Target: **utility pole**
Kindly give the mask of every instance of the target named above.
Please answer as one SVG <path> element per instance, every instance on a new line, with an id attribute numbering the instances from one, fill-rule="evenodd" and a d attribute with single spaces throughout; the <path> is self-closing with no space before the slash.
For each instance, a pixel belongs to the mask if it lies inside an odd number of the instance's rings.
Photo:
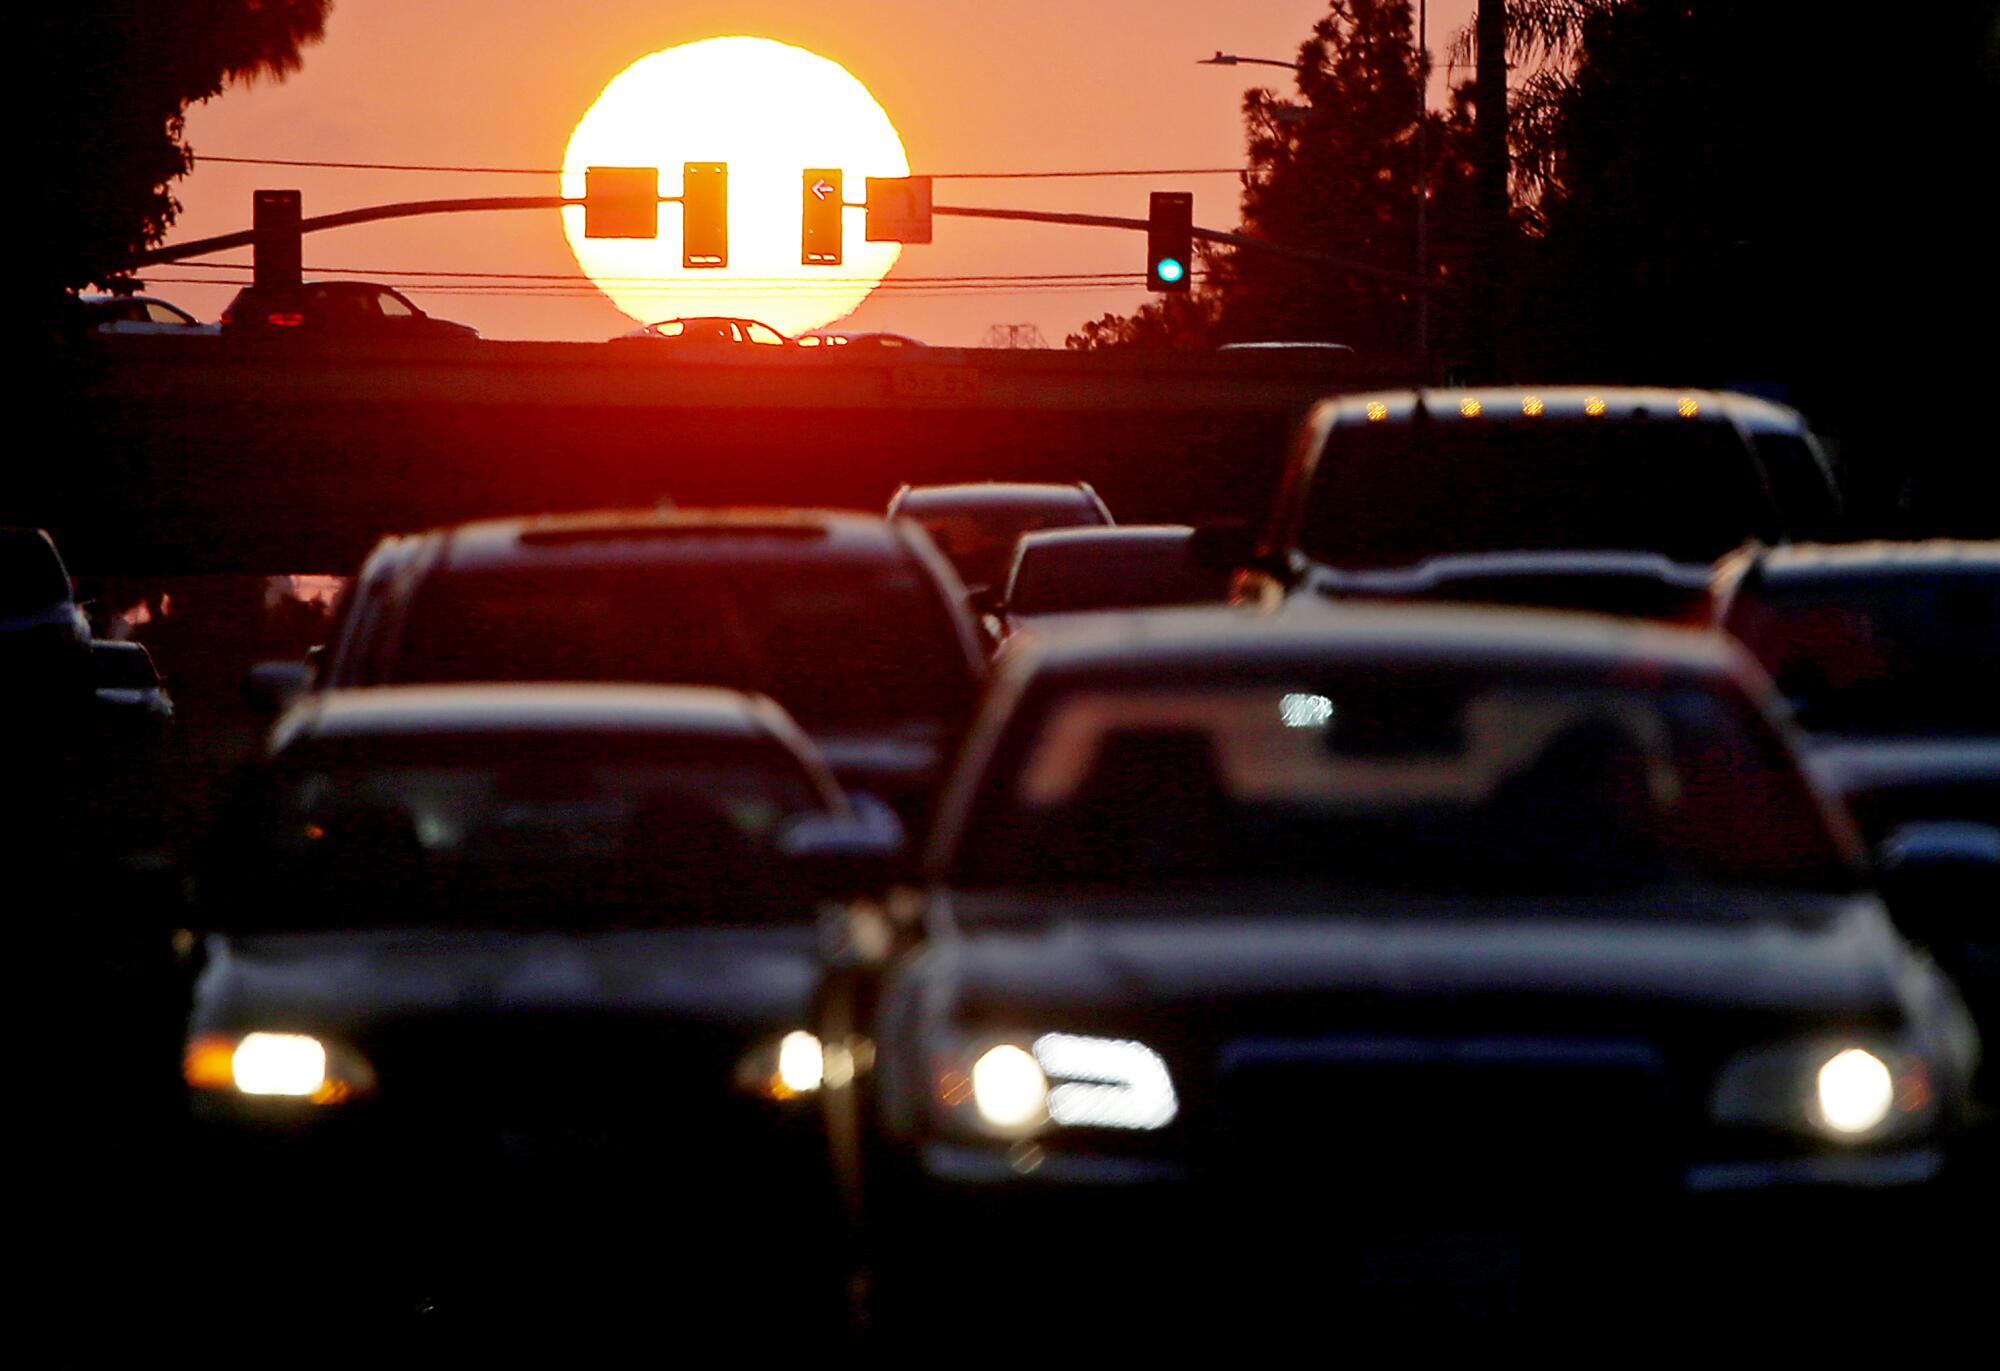
<path id="1" fill-rule="evenodd" d="M 1506 0 L 1480 0 L 1475 21 L 1476 75 L 1475 79 L 1476 123 L 1475 215 L 1478 269 L 1474 283 L 1473 320 L 1473 361 L 1478 380 L 1489 383 L 1503 376 L 1500 298 L 1506 270 L 1506 245 L 1509 219 L 1506 66 Z"/>

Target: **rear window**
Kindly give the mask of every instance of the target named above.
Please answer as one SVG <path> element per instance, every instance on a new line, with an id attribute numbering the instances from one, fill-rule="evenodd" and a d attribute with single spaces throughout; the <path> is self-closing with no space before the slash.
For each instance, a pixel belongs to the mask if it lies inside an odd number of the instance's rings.
<path id="1" fill-rule="evenodd" d="M 641 567 L 559 567 L 438 575 L 425 580 L 414 600 L 390 678 L 399 683 L 574 681 L 713 685 L 768 694 L 811 728 L 955 720 L 969 709 L 975 678 L 955 625 L 934 582 L 916 568 L 892 564 L 857 566 L 805 561 L 744 567 L 718 558 Z"/>
<path id="2" fill-rule="evenodd" d="M 1814 732 L 1885 735 L 1990 735 L 2000 731 L 2000 567 L 1896 576 L 1862 576 L 1821 581 L 1768 582 L 1747 591 L 1733 603 L 1727 625 L 1761 661 L 1793 705 L 1800 725 Z"/>
<path id="3" fill-rule="evenodd" d="M 1024 615 L 1131 609 L 1219 601 L 1227 594 L 1227 573 L 1203 569 L 1188 559 L 1186 538 L 1151 538 L 1066 542 L 1057 537 L 1047 542 L 1024 540 L 1008 583 L 1007 606 L 1011 612 Z"/>
<path id="4" fill-rule="evenodd" d="M 1498 892 L 1610 889 L 1678 880 L 1844 887 L 1854 879 L 1845 850 L 1781 741 L 1747 704 L 1687 685 L 1649 693 L 1599 686 L 1553 686 L 1545 680 L 1468 682 L 1432 672 L 1379 672 L 1070 694 L 1012 727 L 978 793 L 954 864 L 956 878 L 970 885 L 1080 882 L 1161 885 L 1199 878 L 1306 878 L 1346 887 Z"/>
<path id="5" fill-rule="evenodd" d="M 1708 563 L 1753 536 L 1776 542 L 1782 534 L 1751 451 L 1727 424 L 1703 421 L 1532 423 L 1451 422 L 1341 425 L 1331 430 L 1307 495 L 1297 545 L 1314 560 L 1349 568 L 1404 566 L 1435 555 L 1517 550 L 1643 550 L 1689 563 Z"/>

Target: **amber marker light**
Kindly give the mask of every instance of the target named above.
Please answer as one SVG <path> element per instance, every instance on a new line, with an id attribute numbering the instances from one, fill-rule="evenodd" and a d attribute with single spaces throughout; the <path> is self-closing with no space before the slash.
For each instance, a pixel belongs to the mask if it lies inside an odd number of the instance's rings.
<path id="1" fill-rule="evenodd" d="M 1587 397 L 1584 403 L 1584 413 L 1589 417 L 1602 417 L 1606 411 L 1606 405 L 1602 397 L 1592 395 Z"/>
<path id="2" fill-rule="evenodd" d="M 1693 396 L 1682 396 L 1678 402 L 1677 411 L 1681 418 L 1696 418 L 1699 413 L 1699 404 Z"/>
<path id="3" fill-rule="evenodd" d="M 1528 417 L 1540 417 L 1544 414 L 1545 406 L 1541 398 L 1532 395 L 1524 398 L 1522 405 L 1522 413 Z"/>
<path id="4" fill-rule="evenodd" d="M 1388 410 L 1386 404 L 1379 402 L 1368 402 L 1365 408 L 1366 419 L 1370 422 L 1380 422 L 1387 418 Z"/>
<path id="5" fill-rule="evenodd" d="M 1460 401 L 1460 412 L 1463 417 L 1476 418 L 1482 414 L 1483 408 L 1480 401 L 1472 397 L 1466 397 Z"/>

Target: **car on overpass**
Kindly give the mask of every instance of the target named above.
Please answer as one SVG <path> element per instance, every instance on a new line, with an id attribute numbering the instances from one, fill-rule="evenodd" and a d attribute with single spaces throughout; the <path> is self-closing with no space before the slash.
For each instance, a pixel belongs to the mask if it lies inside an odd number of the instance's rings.
<path id="1" fill-rule="evenodd" d="M 204 324 L 187 311 L 163 299 L 148 295 L 91 294 L 81 296 L 78 301 L 86 327 L 99 334 L 190 337 L 215 336 L 220 332 L 218 324 Z"/>
<path id="2" fill-rule="evenodd" d="M 690 317 L 658 321 L 620 335 L 612 341 L 638 340 L 691 349 L 743 349 L 787 349 L 796 345 L 794 340 L 768 325 L 755 320 L 723 317 Z"/>
<path id="3" fill-rule="evenodd" d="M 1832 1280 L 1887 1230 L 1860 1227 L 1884 1190 L 1932 1194 L 1965 1117 L 1978 1040 L 1955 987 L 1896 931 L 1867 880 L 1848 818 L 1802 771 L 1768 680 L 1723 636 L 1581 615 L 1451 606 L 1324 606 L 1304 601 L 1268 617 L 1218 609 L 1166 610 L 1103 621 L 1092 634 L 1037 636 L 1004 657 L 932 828 L 922 892 L 886 906 L 856 905 L 830 950 L 816 1031 L 830 1060 L 872 1051 L 870 1069 L 824 1092 L 837 1156 L 853 1158 L 881 1318 L 911 1320 L 918 1343 L 958 1317 L 963 1297 L 1033 1270 L 1037 1289 L 1092 1293 L 1038 1320 L 1170 1306 L 1238 1319 L 1247 1299 L 1357 1322 L 1374 1318 L 1367 1254 L 1426 1232 L 1506 1234 L 1524 1300 L 1565 1327 L 1636 1297 L 1648 1309 L 1726 1265 L 1763 1299 L 1774 1281 Z M 1808 1196 L 1841 1241 L 1822 1248 L 1770 1214 L 1781 1196 Z M 1714 1233 L 1713 1245 L 1674 1246 L 1681 1232 Z"/>
<path id="4" fill-rule="evenodd" d="M 341 280 L 305 283 L 294 289 L 250 285 L 239 291 L 219 317 L 223 336 L 344 340 L 436 342 L 478 338 L 476 328 L 431 316 L 393 287 L 366 281 Z"/>
<path id="5" fill-rule="evenodd" d="M 480 521 L 385 539 L 370 554 L 348 592 L 312 678 L 324 688 L 433 683 L 572 681 L 710 685 L 761 692 L 785 707 L 812 736 L 843 785 L 890 801 L 913 825 L 921 823 L 983 680 L 984 654 L 952 573 L 920 528 L 880 517 L 825 511 L 745 508 L 619 510 Z"/>

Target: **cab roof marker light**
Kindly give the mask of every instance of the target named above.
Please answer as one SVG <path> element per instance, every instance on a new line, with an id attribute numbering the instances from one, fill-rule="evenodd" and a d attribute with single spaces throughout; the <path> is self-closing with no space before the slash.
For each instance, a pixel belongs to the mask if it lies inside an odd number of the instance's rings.
<path id="1" fill-rule="evenodd" d="M 1677 412 L 1681 418 L 1697 418 L 1701 409 L 1696 398 L 1692 396 L 1682 396 L 1679 400 L 1677 406 Z"/>
<path id="2" fill-rule="evenodd" d="M 1379 422 L 1387 419 L 1388 411 L 1386 404 L 1379 401 L 1372 401 L 1366 404 L 1365 411 L 1366 419 L 1370 422 Z"/>
<path id="3" fill-rule="evenodd" d="M 1476 418 L 1480 416 L 1483 409 L 1481 402 L 1476 398 L 1467 396 L 1461 400 L 1459 408 L 1462 416 L 1468 418 Z"/>
<path id="4" fill-rule="evenodd" d="M 1137 1041 L 1047 1033 L 1034 1041 L 1034 1057 L 1048 1077 L 1062 1081 L 1048 1090 L 1046 1108 L 1051 1121 L 1067 1126 L 1112 1128 L 1151 1131 L 1167 1127 L 1178 1114 L 1178 1102 L 1166 1064 L 1156 1051 Z"/>
<path id="5" fill-rule="evenodd" d="M 1545 411 L 1545 405 L 1542 398 L 1531 395 L 1524 398 L 1522 405 L 1522 411 L 1525 417 L 1541 417 Z"/>
<path id="6" fill-rule="evenodd" d="M 1586 397 L 1583 408 L 1587 417 L 1601 417 L 1606 413 L 1607 407 L 1605 402 L 1600 396 L 1592 395 Z"/>

